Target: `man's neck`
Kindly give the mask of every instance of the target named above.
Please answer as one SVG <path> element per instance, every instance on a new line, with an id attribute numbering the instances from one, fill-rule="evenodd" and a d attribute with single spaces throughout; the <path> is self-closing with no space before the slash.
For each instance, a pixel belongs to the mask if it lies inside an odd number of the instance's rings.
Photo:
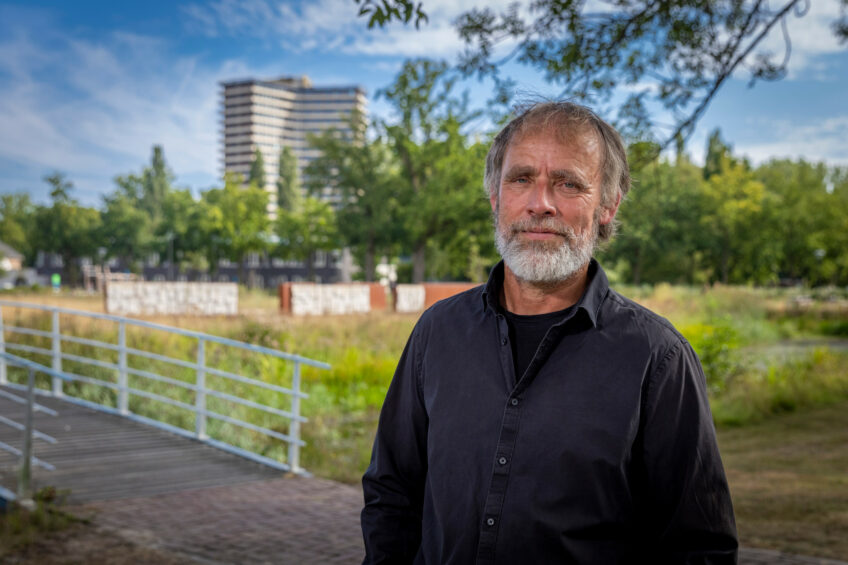
<path id="1" fill-rule="evenodd" d="M 581 297 L 588 283 L 588 263 L 568 279 L 552 283 L 534 283 L 517 278 L 508 266 L 504 265 L 504 280 L 502 289 L 501 304 L 507 311 L 521 315 L 530 315 L 543 314 L 563 310 L 575 304 Z"/>

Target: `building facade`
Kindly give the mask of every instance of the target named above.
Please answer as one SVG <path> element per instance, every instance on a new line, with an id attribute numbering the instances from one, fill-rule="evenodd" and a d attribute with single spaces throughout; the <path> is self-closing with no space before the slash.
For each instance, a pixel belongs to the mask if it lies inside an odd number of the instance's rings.
<path id="1" fill-rule="evenodd" d="M 364 116 L 366 111 L 366 98 L 364 90 L 358 86 L 315 87 L 306 76 L 263 80 L 251 79 L 222 82 L 223 156 L 224 172 L 233 172 L 248 176 L 256 148 L 261 150 L 265 166 L 266 189 L 269 193 L 269 213 L 275 214 L 277 200 L 276 185 L 279 157 L 284 146 L 289 147 L 297 159 L 301 174 L 311 160 L 319 156 L 319 151 L 308 146 L 308 134 L 319 134 L 331 127 L 345 134 L 351 134 L 350 117 L 354 110 Z M 332 200 L 332 194 L 326 193 L 323 197 Z"/>

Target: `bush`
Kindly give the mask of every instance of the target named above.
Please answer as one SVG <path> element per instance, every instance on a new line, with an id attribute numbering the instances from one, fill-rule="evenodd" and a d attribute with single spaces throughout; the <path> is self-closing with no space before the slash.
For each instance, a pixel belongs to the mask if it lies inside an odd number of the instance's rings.
<path id="1" fill-rule="evenodd" d="M 729 319 L 719 318 L 711 323 L 697 323 L 682 327 L 681 332 L 691 344 L 698 355 L 704 370 L 708 386 L 713 392 L 723 390 L 730 376 L 738 370 L 736 351 L 739 346 L 739 334 L 731 325 Z"/>

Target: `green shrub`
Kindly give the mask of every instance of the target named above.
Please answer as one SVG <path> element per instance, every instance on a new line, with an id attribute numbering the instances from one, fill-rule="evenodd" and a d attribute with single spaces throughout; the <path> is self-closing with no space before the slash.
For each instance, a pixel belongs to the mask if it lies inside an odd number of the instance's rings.
<path id="1" fill-rule="evenodd" d="M 730 324 L 729 319 L 720 318 L 711 323 L 697 323 L 682 327 L 681 332 L 691 344 L 698 355 L 704 370 L 708 386 L 713 391 L 722 390 L 729 378 L 738 368 L 736 356 L 736 351 L 739 346 L 739 334 Z"/>
<path id="2" fill-rule="evenodd" d="M 719 425 L 743 425 L 759 421 L 776 414 L 795 411 L 799 409 L 838 402 L 848 398 L 848 373 L 844 370 L 848 362 L 848 356 L 823 348 L 817 348 L 801 358 L 795 358 L 778 365 L 769 366 L 764 369 L 749 369 L 736 375 L 727 382 L 725 389 L 714 394 L 711 400 L 714 421 Z"/>

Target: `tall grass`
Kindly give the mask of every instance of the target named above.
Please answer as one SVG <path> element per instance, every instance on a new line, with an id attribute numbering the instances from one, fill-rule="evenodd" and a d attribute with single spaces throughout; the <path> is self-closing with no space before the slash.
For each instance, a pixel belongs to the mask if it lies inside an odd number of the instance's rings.
<path id="1" fill-rule="evenodd" d="M 310 420 L 300 428 L 307 445 L 302 452 L 301 465 L 318 475 L 347 482 L 356 482 L 367 465 L 378 415 L 397 361 L 417 317 L 384 313 L 362 315 L 297 318 L 277 314 L 275 297 L 255 293 L 250 295 L 248 314 L 237 317 L 200 318 L 192 317 L 159 317 L 156 321 L 294 353 L 332 364 L 330 371 L 303 367 L 302 388 L 310 396 L 301 403 L 302 414 Z M 786 298 L 781 292 L 725 287 L 710 290 L 659 285 L 653 289 L 631 289 L 637 300 L 672 320 L 701 356 L 709 384 L 716 424 L 738 426 L 766 419 L 771 415 L 848 398 L 848 355 L 822 348 L 784 359 L 773 357 L 751 361 L 747 348 L 822 333 L 822 326 L 808 323 L 814 312 L 792 317 L 779 309 Z M 230 348 L 209 344 L 206 353 L 207 365 L 282 386 L 291 385 L 292 365 L 264 355 L 244 354 Z M 135 329 L 127 332 L 129 346 L 191 361 L 196 357 L 196 341 L 171 334 Z M 221 440 L 285 461 L 285 444 L 222 422 L 208 421 L 209 431 Z M 287 419 L 209 397 L 208 408 L 285 434 L 288 430 Z M 286 396 L 208 375 L 208 384 L 224 392 L 287 410 L 290 400 Z M 195 425 L 190 412 L 138 397 L 131 397 L 131 410 L 142 415 L 160 414 L 168 423 L 191 430 Z M 98 320 L 62 318 L 62 332 L 116 342 L 115 325 Z M 155 372 L 183 382 L 194 383 L 194 371 L 131 355 L 129 366 Z M 148 383 L 131 376 L 130 385 L 194 404 L 193 393 L 170 384 Z M 7 323 L 49 329 L 49 316 L 4 309 Z M 76 384 L 66 386 L 76 394 L 115 406 L 116 398 L 112 390 Z M 114 382 L 116 372 L 66 361 L 64 369 Z M 65 351 L 115 362 L 116 354 L 78 344 L 64 344 Z M 41 347 L 49 347 L 46 340 L 28 336 Z M 829 317 L 827 323 L 840 324 L 846 321 Z M 49 358 L 41 355 L 40 362 L 49 365 Z"/>

